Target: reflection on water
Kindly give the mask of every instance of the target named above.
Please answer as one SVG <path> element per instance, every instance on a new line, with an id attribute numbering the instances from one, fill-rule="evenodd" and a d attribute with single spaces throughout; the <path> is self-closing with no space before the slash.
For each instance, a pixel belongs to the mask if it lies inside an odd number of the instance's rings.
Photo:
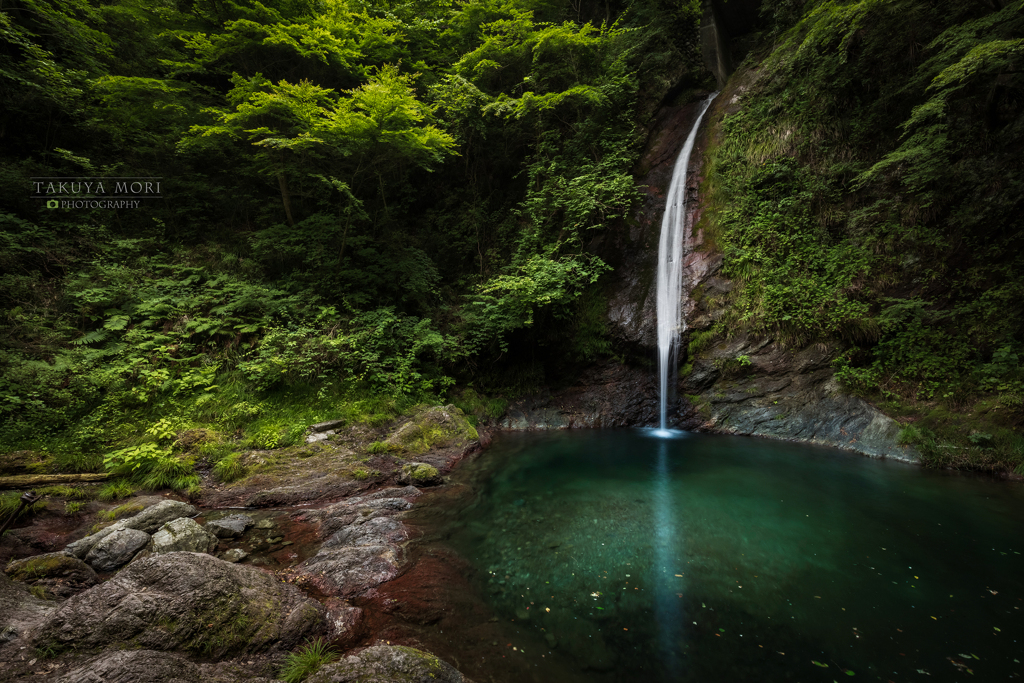
<path id="1" fill-rule="evenodd" d="M 411 521 L 427 533 L 417 552 L 452 549 L 473 565 L 468 586 L 494 613 L 492 625 L 448 617 L 416 635 L 424 646 L 459 660 L 468 676 L 486 681 L 668 681 L 831 681 L 853 675 L 862 680 L 1002 680 L 1022 675 L 1024 589 L 1024 494 L 1020 485 L 933 473 L 897 463 L 875 461 L 835 451 L 762 440 L 673 433 L 662 436 L 648 430 L 502 435 L 487 452 L 455 473 L 456 486 Z"/>

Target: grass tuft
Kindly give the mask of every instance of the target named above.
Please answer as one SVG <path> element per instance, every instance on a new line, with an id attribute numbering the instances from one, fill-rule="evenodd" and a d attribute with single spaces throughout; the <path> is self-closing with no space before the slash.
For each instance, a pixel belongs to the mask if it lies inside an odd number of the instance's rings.
<path id="1" fill-rule="evenodd" d="M 313 641 L 309 641 L 298 652 L 289 654 L 280 673 L 281 679 L 287 683 L 299 683 L 318 671 L 321 667 L 338 659 L 339 655 L 323 640 L 319 638 Z"/>

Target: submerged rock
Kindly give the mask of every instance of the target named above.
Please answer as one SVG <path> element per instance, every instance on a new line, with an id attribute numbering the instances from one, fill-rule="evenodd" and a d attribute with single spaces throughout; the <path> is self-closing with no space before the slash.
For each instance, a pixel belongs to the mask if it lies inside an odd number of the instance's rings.
<path id="1" fill-rule="evenodd" d="M 132 529 L 120 529 L 106 536 L 90 550 L 85 561 L 98 571 L 105 572 L 112 571 L 126 564 L 151 541 L 151 536 L 143 531 Z"/>
<path id="2" fill-rule="evenodd" d="M 244 550 L 239 548 L 234 548 L 226 551 L 222 554 L 221 559 L 234 563 L 239 562 L 248 557 L 248 553 Z"/>
<path id="3" fill-rule="evenodd" d="M 6 567 L 5 572 L 11 579 L 25 584 L 44 588 L 48 594 L 61 598 L 66 598 L 78 593 L 98 583 L 98 578 L 94 570 L 81 560 L 58 552 L 35 556 L 13 561 Z"/>
<path id="4" fill-rule="evenodd" d="M 254 524 L 254 520 L 250 516 L 241 514 L 236 514 L 206 522 L 205 528 L 219 538 L 235 538 L 242 535 L 248 528 Z"/>
<path id="5" fill-rule="evenodd" d="M 186 518 L 179 518 L 164 525 L 152 537 L 148 550 L 155 554 L 166 553 L 180 551 L 204 553 L 212 552 L 217 546 L 218 538 L 205 529 L 193 520 Z"/>
<path id="6" fill-rule="evenodd" d="M 339 662 L 327 665 L 308 679 L 309 683 L 468 683 L 467 679 L 456 669 L 432 654 L 408 647 L 379 645 L 367 648 L 357 655 L 352 655 Z"/>
<path id="7" fill-rule="evenodd" d="M 193 651 L 218 658 L 229 653 L 251 653 L 274 649 L 287 650 L 328 630 L 323 607 L 297 590 L 252 566 L 233 564 L 202 553 L 174 552 L 135 560 L 107 582 L 69 599 L 46 618 L 37 633 L 36 642 L 39 647 L 53 646 L 61 649 L 126 648 Z"/>

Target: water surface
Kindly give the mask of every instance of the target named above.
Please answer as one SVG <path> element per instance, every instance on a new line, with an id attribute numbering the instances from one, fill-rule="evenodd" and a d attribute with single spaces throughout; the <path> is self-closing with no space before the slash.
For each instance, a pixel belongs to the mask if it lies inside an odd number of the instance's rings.
<path id="1" fill-rule="evenodd" d="M 1024 674 L 1024 538 L 1024 487 L 1017 484 L 926 471 L 912 466 L 858 457 L 843 452 L 758 439 L 675 433 L 674 438 L 657 437 L 654 431 L 584 431 L 501 435 L 477 460 L 463 464 L 455 475 L 459 496 L 448 493 L 409 520 L 426 531 L 420 549 L 449 548 L 469 562 L 469 589 L 491 609 L 503 632 L 475 638 L 480 626 L 450 620 L 419 636 L 422 643 L 459 660 L 467 674 L 484 681 L 764 681 L 903 680 L 930 681 L 1004 681 Z"/>

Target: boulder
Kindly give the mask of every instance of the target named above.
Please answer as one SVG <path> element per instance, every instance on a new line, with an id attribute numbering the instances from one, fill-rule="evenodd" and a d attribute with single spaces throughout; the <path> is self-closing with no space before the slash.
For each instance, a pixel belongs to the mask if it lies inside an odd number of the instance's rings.
<path id="1" fill-rule="evenodd" d="M 400 545 L 409 538 L 403 524 L 393 517 L 413 506 L 407 498 L 419 496 L 421 492 L 413 486 L 399 489 L 384 489 L 369 495 L 348 499 L 319 510 L 312 510 L 304 514 L 303 519 L 319 523 L 318 535 L 326 540 L 317 553 L 297 567 L 298 578 L 329 596 L 353 597 L 397 576 L 404 561 L 404 553 Z"/>
<path id="2" fill-rule="evenodd" d="M 94 570 L 81 560 L 58 552 L 35 556 L 13 561 L 5 568 L 5 573 L 14 580 L 28 585 L 41 586 L 50 595 L 61 598 L 66 598 L 78 593 L 98 583 L 98 578 Z"/>
<path id="3" fill-rule="evenodd" d="M 293 587 L 256 568 L 227 562 L 203 553 L 172 552 L 134 560 L 110 580 L 68 600 L 47 616 L 36 631 L 36 647 L 84 650 L 98 648 L 184 650 L 219 659 L 228 653 L 247 654 L 269 650 L 286 651 L 327 631 L 328 626 L 323 607 Z"/>
<path id="4" fill-rule="evenodd" d="M 156 504 L 148 507 L 132 517 L 120 520 L 109 526 L 93 534 L 67 545 L 64 550 L 65 554 L 79 558 L 84 559 L 96 544 L 107 536 L 120 530 L 131 529 L 151 534 L 156 531 L 167 522 L 184 517 L 190 517 L 198 514 L 196 508 L 186 503 L 174 500 L 164 500 Z"/>
<path id="5" fill-rule="evenodd" d="M 344 546 L 393 545 L 401 544 L 408 539 L 408 535 L 403 524 L 392 517 L 383 516 L 358 519 L 334 533 L 322 544 L 322 549 L 327 549 Z"/>
<path id="6" fill-rule="evenodd" d="M 346 546 L 323 549 L 300 565 L 298 571 L 299 577 L 306 583 L 314 586 L 325 595 L 352 597 L 396 577 L 404 561 L 401 549 L 392 545 L 369 545 L 353 547 Z"/>
<path id="7" fill-rule="evenodd" d="M 204 683 L 200 667 L 182 656 L 177 654 L 152 650 L 138 650 L 124 651 L 118 650 L 103 653 L 82 666 L 80 666 L 53 680 L 53 683 L 135 683 L 142 681 L 149 683 Z"/>
<path id="8" fill-rule="evenodd" d="M 217 546 L 218 540 L 215 535 L 206 530 L 192 519 L 184 518 L 179 518 L 165 524 L 153 535 L 147 549 L 154 554 L 182 551 L 188 552 L 207 553 L 213 551 Z"/>
<path id="9" fill-rule="evenodd" d="M 315 674 L 307 679 L 307 683 L 467 683 L 467 679 L 456 669 L 432 654 L 408 647 L 378 645 L 366 649 L 339 662 L 324 666 Z"/>
<path id="10" fill-rule="evenodd" d="M 151 535 L 140 530 L 130 529 L 120 529 L 106 536 L 90 550 L 84 560 L 97 571 L 104 572 L 112 571 L 126 564 L 151 541 Z"/>
<path id="11" fill-rule="evenodd" d="M 118 650 L 104 652 L 55 679 L 48 679 L 55 683 L 239 683 L 276 683 L 271 679 L 254 675 L 252 669 L 238 662 L 198 663 L 191 661 L 181 654 L 145 649 L 141 650 Z"/>
<path id="12" fill-rule="evenodd" d="M 254 525 L 254 520 L 249 515 L 236 514 L 212 520 L 206 522 L 205 528 L 219 538 L 236 538 L 241 535 L 250 527 Z"/>
<path id="13" fill-rule="evenodd" d="M 399 474 L 397 481 L 402 484 L 409 484 L 419 486 L 428 486 L 442 484 L 442 479 L 437 468 L 427 463 L 415 462 L 411 462 L 403 465 Z"/>

